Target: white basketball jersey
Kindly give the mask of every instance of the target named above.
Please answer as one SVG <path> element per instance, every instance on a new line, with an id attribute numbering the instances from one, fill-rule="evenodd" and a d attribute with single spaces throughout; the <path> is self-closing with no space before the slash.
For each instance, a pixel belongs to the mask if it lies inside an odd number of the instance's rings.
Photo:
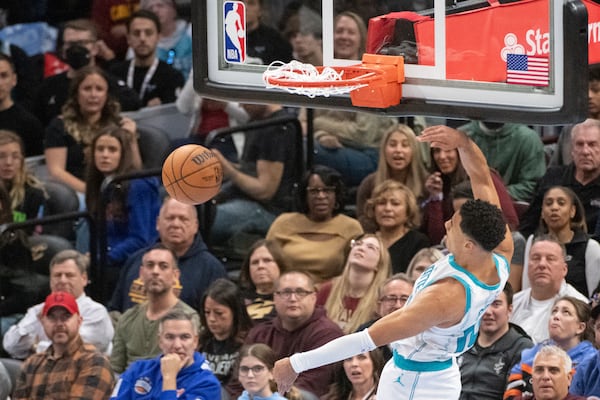
<path id="1" fill-rule="evenodd" d="M 394 360 L 400 360 L 412 370 L 411 365 L 415 364 L 415 370 L 431 370 L 427 367 L 427 363 L 432 363 L 432 370 L 439 370 L 435 365 L 440 362 L 445 363 L 469 349 L 475 342 L 479 328 L 481 316 L 486 309 L 501 293 L 508 278 L 510 269 L 508 261 L 502 256 L 493 254 L 494 259 L 500 282 L 495 285 L 487 285 L 456 263 L 452 254 L 450 254 L 436 262 L 423 273 L 416 282 L 412 293 L 405 307 L 409 307 L 414 297 L 428 286 L 442 279 L 449 278 L 455 279 L 463 285 L 466 293 L 466 304 L 464 318 L 457 324 L 448 328 L 433 327 L 413 337 L 408 338 L 393 342 L 391 346 L 395 351 Z"/>

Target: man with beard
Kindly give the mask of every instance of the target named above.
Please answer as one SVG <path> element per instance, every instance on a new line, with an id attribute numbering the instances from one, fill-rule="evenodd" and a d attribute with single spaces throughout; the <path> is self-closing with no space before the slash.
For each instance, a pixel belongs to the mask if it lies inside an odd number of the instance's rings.
<path id="1" fill-rule="evenodd" d="M 17 399 L 65 399 L 69 398 L 86 399 L 100 399 L 107 398 L 114 384 L 114 377 L 107 359 L 93 345 L 84 343 L 79 333 L 82 321 L 77 302 L 69 292 L 54 292 L 47 297 L 40 317 L 46 335 L 50 338 L 52 345 L 43 353 L 36 354 L 27 359 L 21 369 L 12 398 Z"/>
<path id="2" fill-rule="evenodd" d="M 132 308 L 122 315 L 116 327 L 111 358 L 111 364 L 114 371 L 121 374 L 132 362 L 140 359 L 158 356 L 161 352 L 158 341 L 158 321 L 171 310 L 179 309 L 193 316 L 199 323 L 199 319 L 195 310 L 177 298 L 172 289 L 180 273 L 176 263 L 176 258 L 174 253 L 162 244 L 157 244 L 144 254 L 140 268 L 140 277 L 146 289 L 147 301 Z"/>
<path id="3" fill-rule="evenodd" d="M 109 71 L 124 81 L 131 88 L 137 92 L 143 106 L 154 106 L 174 102 L 180 90 L 184 84 L 184 80 L 182 74 L 156 56 L 156 50 L 160 36 L 161 26 L 157 15 L 148 10 L 140 10 L 132 14 L 127 26 L 128 31 L 127 40 L 134 53 L 133 59 L 114 64 Z"/>
<path id="4" fill-rule="evenodd" d="M 506 283 L 503 291 L 486 310 L 483 314 L 478 336 L 474 346 L 457 359 L 461 374 L 462 388 L 460 400 L 476 399 L 481 400 L 493 400 L 502 398 L 511 367 L 520 361 L 522 350 L 533 347 L 533 343 L 529 337 L 519 326 L 509 323 L 509 318 L 512 313 L 513 290 L 510 283 Z"/>

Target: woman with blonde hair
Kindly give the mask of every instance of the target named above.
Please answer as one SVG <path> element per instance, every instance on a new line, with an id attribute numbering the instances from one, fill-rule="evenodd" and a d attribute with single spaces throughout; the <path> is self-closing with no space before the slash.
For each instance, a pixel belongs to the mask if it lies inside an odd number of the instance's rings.
<path id="1" fill-rule="evenodd" d="M 406 125 L 400 124 L 393 127 L 384 135 L 379 147 L 379 158 L 377 170 L 362 181 L 357 192 L 357 216 L 365 231 L 374 231 L 375 227 L 364 218 L 365 206 L 368 199 L 372 197 L 373 189 L 387 179 L 392 179 L 407 186 L 419 202 L 422 198 L 424 193 L 424 183 L 427 177 L 427 173 L 421 156 L 420 145 L 413 130 Z"/>
<path id="2" fill-rule="evenodd" d="M 12 218 L 11 222 L 20 222 L 41 216 L 46 200 L 46 194 L 42 182 L 29 171 L 26 165 L 25 160 L 24 146 L 22 140 L 16 133 L 6 130 L 0 130 L 0 178 L 8 194 L 10 202 L 10 209 L 12 212 Z"/>
<path id="3" fill-rule="evenodd" d="M 394 180 L 388 179 L 375 187 L 372 197 L 368 200 L 365 207 L 366 215 L 372 225 L 376 227 L 376 233 L 388 250 L 392 261 L 392 268 L 394 273 L 405 272 L 412 257 L 421 249 L 430 246 L 429 238 L 418 230 L 420 223 L 420 211 L 414 194 L 407 186 Z"/>
<path id="4" fill-rule="evenodd" d="M 352 333 L 361 325 L 374 317 L 378 298 L 378 289 L 389 276 L 391 268 L 389 255 L 381 240 L 374 234 L 364 234 L 351 241 L 350 248 L 342 274 L 321 286 L 317 294 L 317 304 L 324 305 L 330 319 L 337 323 L 345 333 Z"/>

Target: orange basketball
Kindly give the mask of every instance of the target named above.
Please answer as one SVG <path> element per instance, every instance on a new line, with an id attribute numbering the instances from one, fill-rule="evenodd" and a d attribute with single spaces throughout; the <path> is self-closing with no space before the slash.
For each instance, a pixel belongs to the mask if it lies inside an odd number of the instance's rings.
<path id="1" fill-rule="evenodd" d="M 223 175 L 222 166 L 217 157 L 208 149 L 202 146 L 190 144 L 182 146 L 176 149 L 168 156 L 163 165 L 162 172 L 162 179 L 164 187 L 170 196 L 181 202 L 192 205 L 204 203 L 214 197 L 218 192 L 221 186 Z"/>

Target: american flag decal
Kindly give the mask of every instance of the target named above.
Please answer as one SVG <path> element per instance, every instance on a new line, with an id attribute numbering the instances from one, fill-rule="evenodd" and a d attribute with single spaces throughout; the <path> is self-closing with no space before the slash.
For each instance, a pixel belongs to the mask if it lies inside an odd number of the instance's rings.
<path id="1" fill-rule="evenodd" d="M 507 83 L 537 86 L 549 86 L 549 61 L 547 57 L 538 57 L 519 54 L 507 54 Z"/>

